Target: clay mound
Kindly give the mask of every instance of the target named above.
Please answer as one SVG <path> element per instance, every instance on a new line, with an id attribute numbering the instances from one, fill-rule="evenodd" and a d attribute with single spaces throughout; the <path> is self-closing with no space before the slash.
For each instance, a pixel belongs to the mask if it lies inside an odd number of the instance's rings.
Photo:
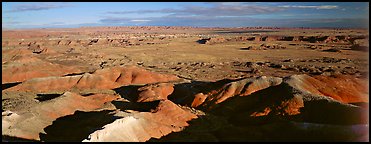
<path id="1" fill-rule="evenodd" d="M 293 84 L 306 83 L 311 84 L 311 82 L 304 81 L 295 77 L 305 77 L 315 79 L 309 76 L 304 75 L 296 75 L 282 79 L 275 85 L 263 83 L 267 82 L 262 80 L 255 84 L 256 87 L 262 86 L 260 90 L 248 92 L 243 96 L 240 91 L 241 87 L 250 87 L 253 89 L 260 89 L 255 87 L 245 79 L 233 82 L 227 82 L 220 88 L 213 89 L 220 89 L 220 93 L 233 95 L 215 106 L 204 110 L 209 114 L 201 119 L 196 119 L 195 122 L 180 133 L 173 133 L 160 139 L 159 141 L 173 141 L 181 140 L 186 141 L 190 140 L 199 141 L 234 141 L 238 140 L 245 141 L 273 141 L 277 140 L 284 141 L 293 141 L 297 140 L 304 141 L 319 141 L 323 140 L 332 141 L 361 141 L 365 141 L 368 124 L 368 107 L 358 106 L 351 104 L 346 104 L 327 96 L 316 94 L 316 90 L 306 89 Z M 204 96 L 206 100 L 209 96 L 198 93 L 199 97 Z M 335 78 L 323 76 L 326 80 Z M 201 104 L 198 108 L 202 109 L 205 105 Z M 339 79 L 344 83 L 349 81 Z M 346 137 L 335 137 L 339 135 L 343 135 Z M 216 124 L 215 120 L 223 124 Z M 293 140 L 293 135 L 298 136 Z M 256 79 L 251 82 L 258 82 Z M 240 85 L 247 83 L 245 86 Z"/>
<path id="2" fill-rule="evenodd" d="M 34 78 L 36 78 L 54 76 L 60 76 L 72 73 L 81 73 L 81 71 L 80 70 L 73 67 L 66 66 L 58 64 L 55 64 L 38 59 L 34 57 L 30 57 L 20 56 L 22 57 L 18 57 L 15 61 L 9 62 L 8 62 L 2 66 L 2 83 L 8 83 L 21 82 Z"/>
<path id="3" fill-rule="evenodd" d="M 2 50 L 2 62 L 3 64 L 9 61 L 17 60 L 19 58 L 25 56 L 34 58 L 31 56 L 29 56 L 33 54 L 32 52 L 26 49 L 22 48 L 17 48 L 19 49 L 10 49 Z"/>
<path id="4" fill-rule="evenodd" d="M 11 61 L 7 61 L 2 64 L 8 64 L 13 65 L 11 64 L 18 65 L 23 64 L 36 63 L 41 61 L 40 59 L 32 56 L 31 57 L 29 56 L 21 55 L 17 55 L 13 57 L 9 60 Z"/>
<path id="5" fill-rule="evenodd" d="M 141 84 L 145 84 L 161 82 L 165 82 L 178 80 L 178 77 L 173 75 L 154 73 L 156 72 L 151 72 L 147 70 L 133 66 L 128 66 L 124 67 L 116 67 L 105 69 L 99 70 L 93 73 L 93 74 L 100 75 L 107 78 L 111 78 L 110 79 L 123 85 L 127 85 L 132 84 L 136 85 Z M 119 74 L 118 77 L 114 77 L 111 73 Z"/>
<path id="6" fill-rule="evenodd" d="M 126 67 L 114 67 L 95 71 L 95 72 L 91 74 L 87 73 L 80 75 L 75 76 L 53 77 L 37 78 L 26 81 L 16 86 L 6 89 L 6 91 L 30 91 L 37 92 L 60 91 L 65 91 L 70 89 L 75 88 L 83 90 L 90 89 L 113 89 L 121 86 L 133 84 L 134 85 L 148 84 L 150 83 L 165 82 L 179 80 L 176 76 L 172 75 L 160 74 L 152 72 L 133 66 L 128 66 Z"/>
<path id="7" fill-rule="evenodd" d="M 2 75 L 2 84 L 7 83 L 21 82 L 25 81 L 29 79 L 42 77 L 55 76 L 60 76 L 72 73 L 81 73 L 81 71 L 76 68 L 48 62 L 35 57 L 36 54 L 32 53 L 29 49 L 13 49 L 11 50 L 5 50 L 1 51 L 6 55 L 2 58 L 2 70 L 3 74 Z M 47 48 L 42 50 L 42 53 L 51 53 L 54 51 Z"/>
<path id="8" fill-rule="evenodd" d="M 330 97 L 341 102 L 345 103 L 349 103 L 368 102 L 368 96 L 367 83 L 357 78 L 349 76 L 341 76 L 331 77 L 318 75 L 318 76 L 311 77 L 307 75 L 295 75 L 285 79 L 285 82 L 298 89 L 312 94 Z"/>
<path id="9" fill-rule="evenodd" d="M 368 53 L 369 49 L 369 40 L 367 39 L 357 39 L 353 41 L 351 48 L 352 50 L 363 51 L 367 51 Z"/>
<path id="10" fill-rule="evenodd" d="M 23 91 L 38 92 L 43 93 L 41 92 L 55 91 L 70 90 L 78 81 L 81 77 L 82 76 L 71 76 L 67 77 L 50 77 L 36 78 L 28 80 L 16 86 L 9 88 L 3 91 Z"/>
<path id="11" fill-rule="evenodd" d="M 174 91 L 173 84 L 163 83 L 160 84 L 152 85 L 142 87 L 138 89 L 139 93 L 138 97 L 137 102 L 149 102 L 157 100 L 166 100 L 169 95 Z"/>
<path id="12" fill-rule="evenodd" d="M 156 83 L 152 84 L 148 84 L 143 86 L 139 85 L 135 85 L 123 86 L 113 89 L 114 91 L 122 96 L 126 99 L 138 105 L 143 105 L 143 103 L 150 103 L 155 102 L 159 100 L 167 100 L 169 95 L 173 93 L 174 89 L 174 85 L 170 83 Z"/>
<path id="13" fill-rule="evenodd" d="M 57 52 L 52 49 L 44 47 L 40 47 L 40 45 L 37 45 L 36 49 L 34 46 L 33 48 L 31 47 L 27 48 L 30 50 L 34 53 L 39 54 L 53 54 Z"/>
<path id="14" fill-rule="evenodd" d="M 208 110 L 208 112 L 224 117 L 230 117 L 229 120 L 233 123 L 237 124 L 244 123 L 248 124 L 255 123 L 278 121 L 283 119 L 286 120 L 315 123 L 343 125 L 347 125 L 364 124 L 368 123 L 367 109 L 358 106 L 346 104 L 340 102 L 328 97 L 314 94 L 294 88 L 287 83 L 284 82 L 278 85 L 270 87 L 251 94 L 251 95 L 243 97 L 233 97 L 228 99 L 224 102 L 217 105 L 218 106 Z"/>
<path id="15" fill-rule="evenodd" d="M 99 110 L 104 108 L 105 103 L 115 100 L 120 97 L 116 95 L 100 94 L 96 94 L 85 97 L 74 93 L 69 92 L 65 92 L 63 95 L 54 99 L 40 103 L 40 105 L 30 108 L 32 109 L 16 112 L 10 115 L 3 115 L 2 120 L 3 125 L 11 125 L 11 127 L 3 128 L 2 131 L 3 135 L 14 136 L 20 138 L 35 140 L 40 140 L 39 133 L 43 133 L 43 129 L 47 126 L 52 124 L 53 121 L 60 117 L 61 117 L 73 114 L 76 110 L 83 111 L 88 111 Z"/>
<path id="16" fill-rule="evenodd" d="M 197 118 L 197 115 L 193 114 L 189 110 L 183 109 L 168 100 L 165 100 L 160 102 L 157 108 L 152 112 L 145 112 L 135 113 L 131 116 L 127 116 L 123 118 L 117 120 L 110 124 L 104 126 L 103 129 L 95 131 L 94 133 L 90 134 L 88 138 L 83 141 L 85 142 L 135 142 L 144 142 L 152 138 L 160 138 L 172 132 L 176 132 L 181 131 L 183 127 L 190 125 L 186 122 L 192 119 Z"/>
<path id="17" fill-rule="evenodd" d="M 269 77 L 261 76 L 263 77 L 253 78 L 244 79 L 242 80 L 233 82 L 226 84 L 222 87 L 218 89 L 210 91 L 210 92 L 206 94 L 200 93 L 196 94 L 194 99 L 191 105 L 193 107 L 197 107 L 201 105 L 204 107 L 208 105 L 208 106 L 213 107 L 213 106 L 222 102 L 229 98 L 236 96 L 246 96 L 257 91 L 276 85 L 280 84 L 283 80 L 281 78 Z"/>
<path id="18" fill-rule="evenodd" d="M 234 115 L 242 112 L 238 109 L 245 110 L 248 114 L 245 113 L 246 116 L 256 117 L 261 116 L 266 116 L 270 114 L 275 115 L 296 115 L 300 113 L 299 109 L 303 107 L 303 100 L 300 98 L 294 97 L 293 90 L 291 87 L 286 84 L 282 84 L 282 79 L 274 77 L 266 77 L 264 76 L 262 77 L 245 79 L 225 84 L 224 86 L 216 90 L 214 90 L 204 95 L 201 93 L 196 94 L 194 101 L 192 102 L 192 106 L 195 106 L 200 109 L 204 110 L 208 112 L 214 112 L 218 113 L 222 109 L 226 109 L 226 107 L 233 109 L 239 112 L 234 113 L 225 112 L 229 115 Z M 204 97 L 204 100 L 199 100 L 200 96 Z M 239 108 L 234 109 L 235 106 L 238 106 Z"/>
<path id="19" fill-rule="evenodd" d="M 324 108 L 326 104 L 334 108 L 328 110 L 331 111 L 338 109 L 348 115 L 358 115 L 355 117 L 362 117 L 354 121 L 364 122 L 364 117 L 356 105 L 348 105 L 345 103 L 368 103 L 368 96 L 367 87 L 359 81 L 351 77 L 335 78 L 324 76 L 318 76 L 314 78 L 306 75 L 294 75 L 286 78 L 285 77 L 283 83 L 281 78 L 271 77 L 250 78 L 232 82 L 225 83 L 222 87 L 216 88 L 206 93 L 198 93 L 193 96 L 193 101 L 185 105 L 187 105 L 211 112 L 215 109 L 223 109 L 226 101 L 235 101 L 226 107 L 233 108 L 233 105 L 245 104 L 240 106 L 240 109 L 245 109 L 249 116 L 255 117 L 273 115 L 287 116 L 292 115 L 297 115 L 303 113 L 302 109 L 306 109 L 307 112 L 303 115 L 309 113 L 310 109 L 317 109 L 312 105 L 319 105 Z M 349 120 L 343 123 L 355 123 L 353 120 Z M 305 107 L 305 102 L 309 106 Z M 238 98 L 240 97 L 249 97 L 247 98 Z M 327 122 L 327 120 L 322 120 Z"/>
<path id="20" fill-rule="evenodd" d="M 33 45 L 29 45 L 28 50 L 30 50 L 34 53 L 39 54 L 44 50 L 41 46 L 40 48 L 40 45 L 32 44 Z"/>

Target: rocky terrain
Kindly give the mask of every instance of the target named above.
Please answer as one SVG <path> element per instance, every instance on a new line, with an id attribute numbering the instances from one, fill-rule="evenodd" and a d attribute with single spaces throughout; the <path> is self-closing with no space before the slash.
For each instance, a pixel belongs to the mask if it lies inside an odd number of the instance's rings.
<path id="1" fill-rule="evenodd" d="M 368 31 L 361 29 L 323 29 L 255 27 L 247 28 L 159 27 L 86 27 L 66 29 L 46 29 L 8 30 L 2 31 L 2 142 L 18 141 L 67 142 L 175 142 L 189 142 L 260 141 L 347 141 L 360 142 L 369 141 L 369 73 L 368 69 L 369 41 Z"/>

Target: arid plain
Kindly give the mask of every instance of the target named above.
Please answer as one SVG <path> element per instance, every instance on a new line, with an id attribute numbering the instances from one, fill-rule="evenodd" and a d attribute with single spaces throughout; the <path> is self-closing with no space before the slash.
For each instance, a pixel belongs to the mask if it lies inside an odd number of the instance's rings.
<path id="1" fill-rule="evenodd" d="M 2 141 L 112 141 L 121 142 L 132 141 L 136 142 L 153 141 L 271 141 L 369 141 L 369 35 L 367 29 L 329 29 L 250 27 L 228 28 L 178 27 L 168 27 L 145 26 L 141 27 L 91 27 L 54 29 L 2 30 Z"/>

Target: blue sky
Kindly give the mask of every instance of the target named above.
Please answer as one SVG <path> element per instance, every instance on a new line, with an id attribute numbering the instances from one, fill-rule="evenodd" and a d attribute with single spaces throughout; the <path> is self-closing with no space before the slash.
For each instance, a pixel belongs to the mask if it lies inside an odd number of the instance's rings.
<path id="1" fill-rule="evenodd" d="M 212 27 L 232 27 L 255 26 L 292 27 L 368 27 L 369 15 L 369 2 L 227 2 L 136 2 L 43 2 L 2 2 L 2 28 L 42 28 L 65 27 L 96 26 L 189 26 Z"/>

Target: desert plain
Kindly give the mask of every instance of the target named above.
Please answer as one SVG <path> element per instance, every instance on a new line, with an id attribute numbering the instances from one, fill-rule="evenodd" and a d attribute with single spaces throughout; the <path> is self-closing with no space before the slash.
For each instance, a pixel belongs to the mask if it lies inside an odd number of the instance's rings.
<path id="1" fill-rule="evenodd" d="M 232 141 L 369 141 L 369 35 L 366 29 L 311 28 L 243 27 L 229 28 L 217 27 L 131 26 L 127 27 L 95 27 L 6 30 L 2 30 L 2 141 L 76 141 L 93 142 L 97 141 L 132 142 L 164 142 L 173 141 L 192 142 L 205 141 L 209 142 Z"/>

